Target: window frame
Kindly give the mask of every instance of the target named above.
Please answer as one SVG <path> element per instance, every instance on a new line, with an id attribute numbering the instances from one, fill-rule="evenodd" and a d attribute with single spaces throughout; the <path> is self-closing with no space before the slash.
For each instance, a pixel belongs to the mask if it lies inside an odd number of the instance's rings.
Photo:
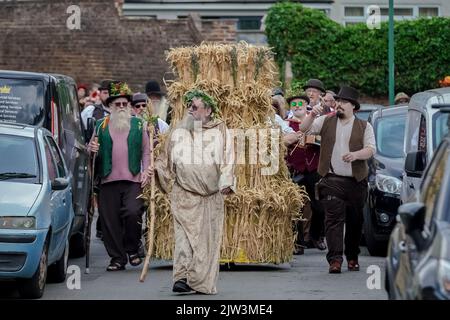
<path id="1" fill-rule="evenodd" d="M 68 171 L 63 157 L 56 143 L 52 137 L 47 135 L 46 135 L 44 141 L 49 145 L 52 158 L 54 164 L 56 169 L 57 174 L 57 178 L 67 178 L 68 176 Z M 57 158 L 59 158 L 61 162 L 62 166 L 63 174 L 62 176 L 61 173 L 59 169 L 60 167 L 58 164 Z"/>

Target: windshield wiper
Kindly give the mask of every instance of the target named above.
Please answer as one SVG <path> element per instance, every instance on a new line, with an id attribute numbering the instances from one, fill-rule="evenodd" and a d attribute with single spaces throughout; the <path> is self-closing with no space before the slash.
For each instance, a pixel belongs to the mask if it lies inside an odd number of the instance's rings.
<path id="1" fill-rule="evenodd" d="M 34 178 L 37 176 L 32 174 L 27 173 L 13 172 L 2 172 L 4 173 L 0 173 L 0 180 L 12 179 L 19 178 Z"/>

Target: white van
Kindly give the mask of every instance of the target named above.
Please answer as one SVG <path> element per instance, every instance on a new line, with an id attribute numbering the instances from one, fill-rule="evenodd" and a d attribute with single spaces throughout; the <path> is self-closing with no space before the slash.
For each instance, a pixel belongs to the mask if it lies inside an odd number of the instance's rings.
<path id="1" fill-rule="evenodd" d="M 448 113 L 441 113 L 438 108 L 431 107 L 437 104 L 450 104 L 450 87 L 446 88 L 433 89 L 418 93 L 412 96 L 409 106 L 405 130 L 405 136 L 404 151 L 406 156 L 401 195 L 401 203 L 417 201 L 420 184 L 422 180 L 422 175 L 427 165 L 430 161 L 436 148 L 449 131 L 450 120 Z"/>

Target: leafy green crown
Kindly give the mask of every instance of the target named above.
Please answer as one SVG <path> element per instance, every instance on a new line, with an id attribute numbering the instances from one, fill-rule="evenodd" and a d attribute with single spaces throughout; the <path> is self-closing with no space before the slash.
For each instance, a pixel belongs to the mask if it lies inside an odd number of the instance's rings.
<path id="1" fill-rule="evenodd" d="M 200 99 L 207 105 L 212 109 L 212 115 L 213 117 L 218 114 L 219 110 L 217 104 L 214 99 L 203 91 L 198 89 L 193 89 L 195 90 L 188 91 L 184 96 L 184 102 L 188 105 L 190 105 L 193 99 L 196 98 Z"/>

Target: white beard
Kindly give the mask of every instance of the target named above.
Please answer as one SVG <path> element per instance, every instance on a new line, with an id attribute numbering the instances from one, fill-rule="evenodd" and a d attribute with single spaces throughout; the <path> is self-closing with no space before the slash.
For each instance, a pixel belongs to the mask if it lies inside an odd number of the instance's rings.
<path id="1" fill-rule="evenodd" d="M 192 115 L 188 114 L 179 122 L 178 127 L 179 128 L 184 129 L 190 132 L 193 132 L 194 130 L 195 124 L 195 120 Z"/>
<path id="2" fill-rule="evenodd" d="M 128 131 L 130 128 L 131 111 L 129 108 L 123 109 L 119 111 L 117 109 L 113 108 L 110 117 L 110 122 L 109 124 L 111 129 L 115 131 Z"/>

